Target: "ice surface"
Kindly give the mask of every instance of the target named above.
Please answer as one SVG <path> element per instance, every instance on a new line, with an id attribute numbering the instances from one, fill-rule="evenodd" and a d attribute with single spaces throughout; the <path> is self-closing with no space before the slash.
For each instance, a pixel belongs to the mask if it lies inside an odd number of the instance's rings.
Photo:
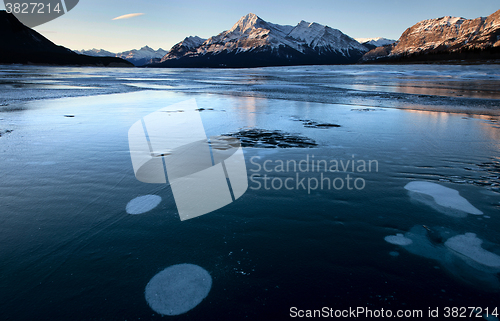
<path id="1" fill-rule="evenodd" d="M 500 115 L 496 99 L 500 99 L 500 66 L 491 65 L 465 66 L 454 66 L 446 65 L 434 66 L 416 65 L 396 66 L 346 65 L 344 66 L 306 66 L 261 68 L 250 71 L 243 69 L 226 69 L 194 70 L 187 72 L 181 69 L 148 69 L 146 74 L 143 69 L 68 68 L 62 67 L 53 72 L 48 67 L 34 66 L 0 66 L 0 76 L 9 80 L 0 87 L 0 110 L 11 110 L 15 106 L 1 106 L 24 100 L 28 97 L 32 100 L 42 100 L 62 97 L 89 96 L 149 89 L 161 91 L 194 91 L 201 93 L 229 95 L 236 94 L 254 95 L 262 98 L 283 99 L 290 101 L 304 101 L 333 104 L 352 104 L 395 108 L 474 113 Z M 45 83 L 53 83 L 67 87 L 57 90 Z M 220 86 L 225 79 L 226 85 Z"/>
<path id="2" fill-rule="evenodd" d="M 144 195 L 135 198 L 128 203 L 126 207 L 127 214 L 142 214 L 147 212 L 155 208 L 162 200 L 160 196 L 154 195 Z"/>
<path id="3" fill-rule="evenodd" d="M 389 243 L 404 246 L 412 244 L 413 242 L 412 240 L 404 236 L 403 234 L 399 233 L 394 236 L 394 235 L 387 236 L 383 239 Z"/>
<path id="4" fill-rule="evenodd" d="M 497 255 L 482 248 L 481 245 L 483 241 L 477 237 L 475 233 L 466 233 L 463 235 L 458 235 L 450 238 L 445 242 L 445 246 L 475 261 L 476 262 L 484 265 L 490 267 L 500 268 L 500 256 Z"/>
<path id="5" fill-rule="evenodd" d="M 169 267 L 154 276 L 147 285 L 145 291 L 145 296 L 146 300 L 152 309 L 159 314 L 172 316 L 185 313 L 194 308 L 207 296 L 210 291 L 212 284 L 212 279 L 209 273 L 201 267 L 191 264 L 177 264 Z"/>
<path id="6" fill-rule="evenodd" d="M 476 215 L 482 215 L 483 213 L 472 205 L 464 198 L 460 195 L 458 191 L 435 183 L 420 181 L 413 181 L 404 186 L 404 188 L 412 192 L 413 192 L 430 196 L 433 198 L 436 204 L 442 207 L 460 211 Z"/>
<path id="7" fill-rule="evenodd" d="M 264 265 L 293 267 L 264 275 L 259 284 L 293 288 L 298 299 L 308 299 L 308 283 L 321 284 L 341 262 L 349 262 L 349 268 L 388 274 L 388 282 L 401 289 L 419 283 L 421 288 L 394 299 L 418 300 L 425 289 L 434 283 L 448 292 L 442 296 L 454 303 L 483 302 L 485 306 L 497 304 L 498 295 L 486 295 L 484 290 L 498 286 L 498 275 L 471 267 L 471 260 L 443 245 L 447 238 L 473 231 L 484 241 L 482 248 L 500 254 L 486 240 L 497 242 L 499 194 L 488 187 L 469 186 L 479 191 L 476 195 L 460 194 L 492 218 L 484 221 L 453 219 L 422 207 L 408 206 L 404 185 L 411 180 L 425 180 L 456 175 L 476 180 L 482 175 L 495 175 L 499 172 L 491 165 L 464 172 L 465 167 L 499 160 L 499 131 L 487 116 L 432 112 L 409 112 L 379 107 L 427 105 L 436 102 L 436 97 L 404 98 L 405 94 L 390 95 L 371 105 L 372 92 L 361 95 L 325 87 L 320 83 L 389 82 L 413 83 L 432 77 L 431 68 L 442 75 L 446 86 L 470 88 L 461 71 L 476 70 L 486 78 L 499 89 L 500 66 L 404 66 L 313 66 L 282 68 L 196 70 L 112 68 L 77 68 L 21 66 L 0 66 L 0 70 L 17 69 L 4 77 L 15 88 L 0 87 L 0 103 L 10 104 L 0 108 L 1 130 L 14 129 L 12 133 L 1 137 L 0 203 L 2 222 L 0 252 L 10 254 L 3 271 L 5 288 L 10 289 L 2 308 L 3 318 L 32 320 L 45 311 L 62 318 L 73 313 L 90 320 L 96 318 L 96 311 L 85 307 L 99 304 L 98 291 L 120 296 L 125 300 L 111 300 L 99 317 L 103 319 L 138 319 L 148 313 L 158 315 L 142 301 L 146 309 L 123 309 L 124 305 L 133 305 L 137 294 L 143 297 L 146 284 L 154 275 L 170 265 L 189 261 L 178 259 L 194 254 L 200 262 L 226 255 L 235 246 L 247 247 L 251 254 L 216 263 L 219 275 L 226 273 L 240 260 L 239 270 L 247 271 L 252 258 L 260 257 Z M 364 192 L 323 190 L 311 197 L 301 195 L 300 191 L 249 191 L 236 206 L 237 211 L 228 208 L 198 222 L 171 224 L 170 219 L 158 221 L 154 214 L 166 205 L 175 212 L 175 203 L 168 186 L 140 184 L 133 176 L 126 136 L 127 130 L 135 121 L 158 109 L 187 98 L 200 98 L 206 111 L 201 113 L 208 136 L 236 132 L 244 128 L 279 130 L 314 139 L 321 146 L 315 149 L 245 148 L 245 157 L 250 170 L 256 168 L 249 161 L 253 155 L 261 156 L 260 164 L 269 159 L 304 160 L 307 154 L 323 159 L 350 159 L 353 152 L 362 159 L 376 159 L 385 166 L 380 172 L 359 174 L 368 182 Z M 74 95 L 76 91 L 17 88 L 18 79 L 51 79 L 102 87 L 101 93 L 138 90 L 115 78 L 171 78 L 187 91 L 160 90 L 96 96 L 94 90 L 76 92 L 93 97 L 46 99 Z M 143 215 L 115 218 L 113 208 L 123 211 L 128 201 L 145 194 L 156 194 L 164 198 L 157 208 Z M 233 295 L 225 313 L 240 320 L 255 310 L 248 318 L 258 320 L 261 302 L 255 301 L 250 287 L 249 295 Z M 443 235 L 441 243 L 431 242 L 424 227 L 407 233 L 399 231 L 379 233 L 389 227 L 403 228 L 418 224 L 452 226 L 458 231 Z M 308 91 L 256 91 L 251 84 L 283 84 L 283 81 L 308 86 Z M 342 128 L 327 130 L 306 128 L 290 117 L 340 123 Z M 78 284 L 91 284 L 95 291 L 82 291 L 77 298 L 65 296 L 64 285 L 74 283 L 74 275 L 79 275 Z M 163 260 L 152 242 L 160 244 L 178 243 L 167 262 L 159 266 L 153 262 Z M 384 236 L 401 232 L 414 243 L 403 246 L 384 243 Z M 206 85 L 196 80 L 236 78 L 248 85 Z M 307 281 L 288 286 L 300 272 L 312 268 L 318 270 Z M 380 303 L 376 287 L 358 298 L 374 306 Z M 477 100 L 450 99 L 450 110 L 464 105 L 481 106 Z M 131 256 L 110 248 L 103 252 L 102 245 L 111 243 L 130 248 Z M 318 253 L 329 253 L 325 269 L 323 260 L 309 260 L 314 256 L 310 249 L 315 247 Z M 332 250 L 331 244 L 341 244 L 347 237 L 357 239 L 344 249 Z M 126 276 L 118 279 L 110 265 L 126 267 Z M 216 291 L 194 309 L 184 315 L 200 313 Z M 47 310 L 48 299 L 60 302 L 58 311 Z M 40 279 L 54 280 L 53 291 L 39 284 Z M 421 304 L 431 306 L 437 301 L 431 295 L 422 298 Z M 375 107 L 379 111 L 354 113 L 351 109 Z M 479 287 L 469 293 L 457 280 Z M 79 249 L 77 258 L 60 243 Z M 414 252 L 426 257 L 414 256 L 411 262 L 420 263 L 422 268 L 407 264 Z M 277 300 L 287 300 L 290 296 L 277 289 Z M 51 162 L 52 166 L 34 166 L 26 162 Z M 205 242 L 192 254 L 193 244 L 190 240 Z M 91 274 L 81 260 L 95 263 Z M 272 258 L 263 244 L 274 244 Z M 277 178 L 293 177 L 288 173 L 272 173 Z M 229 291 L 245 291 L 245 286 L 233 286 Z M 378 238 L 381 246 L 379 252 L 371 241 Z M 144 242 L 138 236 L 149 226 Z M 397 251 L 402 254 L 395 259 L 388 251 Z M 333 234 L 329 222 L 338 222 Z M 139 222 L 141 226 L 130 226 L 130 219 Z M 131 260 L 135 253 L 140 253 L 141 260 Z M 76 118 L 64 118 L 63 114 L 75 114 Z M 109 291 L 109 279 L 117 285 Z M 400 276 L 390 271 L 405 269 Z M 30 302 L 30 309 L 25 309 L 24 301 Z M 145 280 L 140 274 L 150 270 Z M 380 260 L 374 260 L 373 254 L 380 254 Z M 342 285 L 350 285 L 347 277 Z"/>

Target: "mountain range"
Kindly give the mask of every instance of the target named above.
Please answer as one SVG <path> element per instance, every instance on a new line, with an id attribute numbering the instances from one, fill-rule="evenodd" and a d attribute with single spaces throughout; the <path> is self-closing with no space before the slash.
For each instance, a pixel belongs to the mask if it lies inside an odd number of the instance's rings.
<path id="1" fill-rule="evenodd" d="M 448 16 L 422 21 L 405 30 L 396 43 L 376 48 L 365 54 L 362 60 L 370 62 L 379 61 L 387 62 L 394 61 L 462 60 L 481 59 L 500 59 L 500 9 L 487 17 L 481 17 L 474 19 L 469 19 Z"/>
<path id="2" fill-rule="evenodd" d="M 85 50 L 74 52 L 64 47 L 56 45 L 35 31 L 22 24 L 15 16 L 4 11 L 0 11 L 0 35 L 3 44 L 0 48 L 0 63 L 50 64 L 67 65 L 118 66 L 175 67 L 251 67 L 323 64 L 346 64 L 360 62 L 395 62 L 400 63 L 418 61 L 485 60 L 500 59 L 500 10 L 488 16 L 471 19 L 449 16 L 421 21 L 407 29 L 397 41 L 384 38 L 363 38 L 353 39 L 339 30 L 313 22 L 300 21 L 296 26 L 272 24 L 251 13 L 244 16 L 231 28 L 207 39 L 191 36 L 174 45 L 168 52 L 162 49 L 154 50 L 148 46 L 119 53 L 114 53 L 100 49 Z"/>
<path id="3" fill-rule="evenodd" d="M 126 60 L 130 62 L 136 66 L 142 66 L 149 63 L 153 60 L 160 59 L 167 54 L 168 51 L 161 49 L 155 50 L 147 46 L 145 46 L 137 50 L 138 49 L 134 49 L 117 53 L 110 52 L 102 49 L 80 50 L 75 52 L 79 54 L 100 57 L 118 57 Z"/>
<path id="4" fill-rule="evenodd" d="M 255 14 L 251 13 L 244 16 L 231 28 L 207 39 L 196 37 L 189 37 L 177 44 L 161 59 L 160 63 L 150 64 L 151 67 L 251 67 L 322 64 L 344 64 L 357 62 L 368 49 L 355 40 L 336 29 L 316 23 L 302 21 L 295 26 L 273 24 L 263 20 Z"/>
<path id="5" fill-rule="evenodd" d="M 21 23 L 13 14 L 8 13 L 4 10 L 0 10 L 0 37 L 2 44 L 0 47 L 0 63 L 42 64 L 63 65 L 105 66 L 133 66 L 128 62 L 120 58 L 98 57 L 94 57 L 83 55 L 78 55 L 69 49 L 62 46 L 58 46 L 37 32 Z"/>

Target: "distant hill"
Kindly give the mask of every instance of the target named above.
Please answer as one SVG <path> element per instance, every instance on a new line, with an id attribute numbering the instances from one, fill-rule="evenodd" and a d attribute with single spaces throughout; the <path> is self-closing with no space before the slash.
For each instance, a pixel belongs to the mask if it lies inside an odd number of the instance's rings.
<path id="1" fill-rule="evenodd" d="M 489 16 L 470 19 L 449 16 L 421 21 L 409 28 L 402 34 L 397 43 L 374 49 L 364 55 L 361 61 L 370 62 L 376 61 L 389 62 L 456 60 L 477 60 L 500 59 L 500 9 Z"/>
<path id="2" fill-rule="evenodd" d="M 302 21 L 295 26 L 273 24 L 263 20 L 255 14 L 250 13 L 240 19 L 232 28 L 206 40 L 198 37 L 187 38 L 177 44 L 162 58 L 160 63 L 150 64 L 149 67 L 250 67 L 325 64 L 343 64 L 354 63 L 369 50 L 355 40 L 336 29 L 316 23 Z"/>
<path id="3" fill-rule="evenodd" d="M 370 50 L 383 46 L 390 45 L 396 42 L 396 40 L 395 40 L 379 37 L 375 38 L 355 38 L 357 41 L 366 47 Z"/>
<path id="4" fill-rule="evenodd" d="M 2 44 L 0 48 L 0 64 L 7 64 L 17 63 L 24 64 L 39 64 L 62 65 L 104 66 L 134 66 L 130 63 L 120 58 L 94 57 L 78 54 L 65 47 L 56 45 L 39 33 L 24 25 L 12 14 L 8 13 L 4 10 L 0 10 L 0 40 Z"/>
<path id="5" fill-rule="evenodd" d="M 114 53 L 107 51 L 103 49 L 94 49 L 96 48 L 89 50 L 75 50 L 76 53 L 83 55 L 85 55 L 97 57 L 116 57 L 116 53 Z"/>
<path id="6" fill-rule="evenodd" d="M 138 49 L 134 49 L 127 51 L 116 53 L 111 52 L 101 49 L 81 50 L 75 52 L 82 54 L 99 57 L 118 57 L 126 60 L 132 63 L 136 66 L 142 66 L 149 63 L 153 60 L 158 60 L 168 53 L 160 47 L 157 51 L 147 46 Z"/>

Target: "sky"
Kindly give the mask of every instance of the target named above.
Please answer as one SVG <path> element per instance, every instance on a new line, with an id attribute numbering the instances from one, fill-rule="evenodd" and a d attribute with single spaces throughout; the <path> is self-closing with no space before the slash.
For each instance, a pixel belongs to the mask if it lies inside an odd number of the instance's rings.
<path id="1" fill-rule="evenodd" d="M 352 0 L 348 1 L 330 0 L 249 0 L 245 1 L 225 0 L 150 0 L 146 1 L 128 0 L 80 0 L 77 6 L 63 16 L 35 28 L 40 33 L 55 43 L 76 50 L 97 48 L 115 52 L 137 49 L 147 45 L 155 49 L 162 48 L 167 50 L 187 36 L 194 35 L 207 38 L 229 29 L 240 17 L 252 12 L 266 21 L 279 24 L 295 25 L 301 21 L 315 22 L 335 28 L 354 38 L 382 37 L 396 39 L 409 27 L 422 20 L 447 16 L 458 16 L 470 19 L 489 15 L 500 9 L 500 2 L 496 0 L 419 0 L 415 1 L 399 0 Z M 143 13 L 127 19 L 112 20 L 116 17 L 135 13 Z M 0 9 L 5 9 L 1 2 Z"/>

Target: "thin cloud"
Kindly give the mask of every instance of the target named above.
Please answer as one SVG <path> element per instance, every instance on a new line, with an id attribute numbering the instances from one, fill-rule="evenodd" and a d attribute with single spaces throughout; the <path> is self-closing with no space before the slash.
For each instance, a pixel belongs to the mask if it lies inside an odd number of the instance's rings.
<path id="1" fill-rule="evenodd" d="M 138 16 L 144 15 L 144 13 L 130 13 L 132 14 L 128 14 L 116 17 L 111 20 L 114 20 L 127 19 L 132 18 Z"/>

